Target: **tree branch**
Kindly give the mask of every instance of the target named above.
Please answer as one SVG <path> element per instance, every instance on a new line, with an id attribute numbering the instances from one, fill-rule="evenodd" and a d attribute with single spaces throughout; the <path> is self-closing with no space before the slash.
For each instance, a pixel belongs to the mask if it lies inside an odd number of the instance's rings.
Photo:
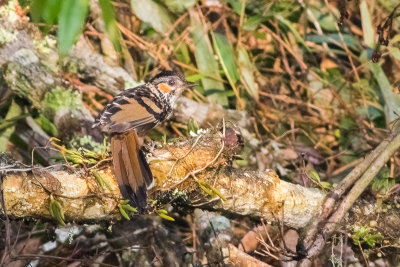
<path id="1" fill-rule="evenodd" d="M 160 205 L 186 198 L 186 203 L 180 202 L 188 208 L 193 207 L 223 211 L 238 215 L 246 215 L 265 218 L 271 221 L 280 220 L 284 211 L 284 224 L 296 228 L 304 227 L 314 217 L 318 214 L 320 206 L 325 195 L 317 189 L 307 188 L 280 180 L 275 172 L 244 171 L 230 167 L 230 159 L 239 148 L 226 141 L 226 147 L 220 152 L 221 144 L 225 139 L 220 132 L 209 132 L 193 147 L 197 137 L 171 144 L 167 144 L 151 152 L 148 156 L 149 163 L 156 181 L 156 188 L 150 193 L 150 198 L 156 199 Z M 110 165 L 107 163 L 96 170 L 101 177 L 109 186 L 111 191 L 106 188 L 101 188 L 89 171 L 82 168 L 75 168 L 64 170 L 39 169 L 35 171 L 14 171 L 9 168 L 3 182 L 5 205 L 8 215 L 19 217 L 30 217 L 51 218 L 48 209 L 51 194 L 61 203 L 67 221 L 108 220 L 113 220 L 121 218 L 118 207 L 121 196 Z M 212 196 L 206 193 L 204 187 L 212 193 L 219 192 L 227 201 L 221 200 L 216 194 Z M 189 173 L 196 173 L 192 177 L 182 181 Z M 167 176 L 172 168 L 171 175 Z"/>
<path id="2" fill-rule="evenodd" d="M 357 166 L 345 177 L 335 190 L 328 195 L 324 203 L 322 213 L 317 220 L 310 223 L 310 227 L 307 227 L 308 231 L 305 236 L 302 242 L 302 247 L 306 250 L 304 256 L 308 258 L 312 258 L 316 256 L 321 252 L 325 245 L 325 240 L 330 237 L 337 228 L 347 213 L 367 187 L 376 176 L 380 170 L 400 147 L 400 127 L 397 127 L 391 135 L 386 139 Z M 338 204 L 337 202 L 344 194 L 349 189 L 347 194 Z M 308 265 L 309 263 L 306 259 L 303 264 Z M 333 207 L 337 203 L 336 207 L 333 211 Z"/>

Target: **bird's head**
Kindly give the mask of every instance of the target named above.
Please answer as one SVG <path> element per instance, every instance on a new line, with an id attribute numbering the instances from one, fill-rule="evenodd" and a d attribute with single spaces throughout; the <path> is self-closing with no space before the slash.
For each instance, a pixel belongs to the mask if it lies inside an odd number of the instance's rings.
<path id="1" fill-rule="evenodd" d="M 187 81 L 183 75 L 174 71 L 162 71 L 153 77 L 149 82 L 162 92 L 165 94 L 169 94 L 173 95 L 178 96 L 187 88 L 193 87 L 195 84 L 191 82 Z"/>

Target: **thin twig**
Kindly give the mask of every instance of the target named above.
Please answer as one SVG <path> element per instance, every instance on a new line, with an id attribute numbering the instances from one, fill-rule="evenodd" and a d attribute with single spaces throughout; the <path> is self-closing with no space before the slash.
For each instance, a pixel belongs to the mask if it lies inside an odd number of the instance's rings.
<path id="1" fill-rule="evenodd" d="M 312 258 L 319 254 L 324 247 L 326 238 L 331 235 L 345 215 L 379 171 L 390 158 L 400 147 L 400 133 L 398 132 L 391 136 L 388 140 L 384 140 L 378 148 L 377 148 L 370 154 L 370 158 L 364 160 L 359 166 L 369 162 L 367 168 L 360 174 L 356 176 L 354 183 L 351 183 L 352 187 L 349 192 L 329 218 L 327 218 L 327 222 L 322 228 L 317 226 L 321 220 L 314 220 L 318 223 L 307 233 L 305 245 L 309 246 L 307 249 L 308 253 L 307 258 Z M 318 228 L 318 233 L 314 240 L 313 237 L 317 231 L 316 228 Z M 335 204 L 336 200 L 334 197 L 332 202 Z M 311 241 L 313 238 L 312 244 L 306 243 Z M 372 155 L 379 153 L 379 154 L 374 157 Z M 348 176 L 353 173 L 357 166 Z M 381 151 L 381 145 L 383 146 L 383 151 Z M 333 198 L 327 198 L 327 201 L 331 199 Z M 388 143 L 383 145 L 386 141 Z M 345 179 L 348 183 L 347 177 Z"/>
<path id="2" fill-rule="evenodd" d="M 94 169 L 99 166 L 105 162 L 107 162 L 112 161 L 112 157 L 108 157 L 110 158 L 103 159 L 99 161 L 93 166 L 88 169 Z"/>
<path id="3" fill-rule="evenodd" d="M 170 177 L 174 168 L 179 161 L 187 157 L 193 150 L 196 146 L 199 141 L 203 136 L 204 135 L 199 135 L 197 139 L 195 141 L 191 148 L 185 155 L 181 157 L 176 159 L 169 172 L 167 175 L 167 177 Z"/>
<path id="4" fill-rule="evenodd" d="M 225 144 L 225 143 L 222 139 L 221 144 L 222 142 L 221 148 L 217 154 L 212 161 L 208 162 L 205 166 L 199 169 L 193 171 L 189 173 L 178 183 L 174 186 L 178 186 L 188 179 L 189 177 L 194 176 L 198 173 L 201 172 L 213 164 L 214 164 L 221 154 L 224 148 Z"/>
<path id="5" fill-rule="evenodd" d="M 195 175 L 196 174 L 204 170 L 210 166 L 210 165 L 214 164 L 221 154 L 225 146 L 225 143 L 223 137 L 221 140 L 222 146 L 221 144 L 221 148 L 217 154 L 212 161 L 208 162 L 205 166 L 199 169 L 193 171 L 189 173 L 178 183 L 174 186 L 178 186 L 188 179 L 190 177 L 194 177 Z M 223 118 L 223 135 L 225 138 L 225 121 Z"/>
<path id="6" fill-rule="evenodd" d="M 363 258 L 365 265 L 366 266 L 370 266 L 370 265 L 366 257 L 365 256 L 363 249 L 362 249 L 360 241 L 358 241 L 358 246 L 361 252 L 361 254 Z"/>

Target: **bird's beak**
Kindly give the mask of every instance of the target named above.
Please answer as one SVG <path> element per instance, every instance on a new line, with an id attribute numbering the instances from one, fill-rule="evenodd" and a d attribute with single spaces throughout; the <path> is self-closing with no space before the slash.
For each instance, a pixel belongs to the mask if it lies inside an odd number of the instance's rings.
<path id="1" fill-rule="evenodd" d="M 185 82 L 185 86 L 189 88 L 191 88 L 197 85 L 197 83 L 186 81 Z"/>

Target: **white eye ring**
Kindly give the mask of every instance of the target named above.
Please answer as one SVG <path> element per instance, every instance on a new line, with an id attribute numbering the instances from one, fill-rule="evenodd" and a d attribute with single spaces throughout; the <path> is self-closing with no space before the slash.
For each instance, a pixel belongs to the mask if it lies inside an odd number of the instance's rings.
<path id="1" fill-rule="evenodd" d="M 168 83 L 169 86 L 174 86 L 175 85 L 175 81 L 173 80 L 169 80 Z"/>

